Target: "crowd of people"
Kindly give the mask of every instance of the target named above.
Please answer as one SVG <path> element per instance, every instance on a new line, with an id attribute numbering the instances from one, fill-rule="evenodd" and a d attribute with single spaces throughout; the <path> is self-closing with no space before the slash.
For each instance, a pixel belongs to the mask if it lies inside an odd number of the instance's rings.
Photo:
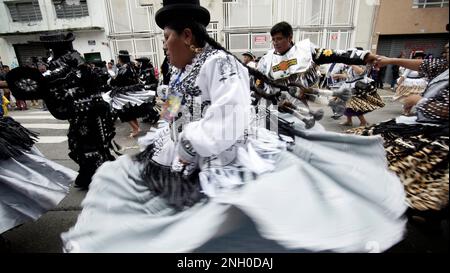
<path id="1" fill-rule="evenodd" d="M 6 181 L 0 189 L 11 192 L 1 206 L 1 232 L 38 217 L 56 205 L 68 192 L 68 185 L 73 183 L 88 190 L 75 226 L 61 234 L 64 252 L 191 252 L 213 238 L 232 230 L 237 226 L 236 211 L 249 217 L 263 237 L 277 242 L 286 248 L 314 251 L 366 252 L 368 243 L 376 241 L 379 251 L 386 251 L 404 238 L 408 216 L 426 218 L 430 213 L 435 221 L 447 217 L 448 203 L 448 43 L 445 49 L 445 58 L 424 58 L 424 52 L 414 51 L 410 59 L 379 56 L 361 48 L 337 50 L 318 47 L 307 40 L 294 43 L 292 26 L 286 22 L 276 23 L 271 30 L 273 48 L 259 59 L 250 51 L 236 57 L 208 35 L 209 12 L 196 1 L 163 1 L 163 6 L 155 15 L 156 24 L 164 31 L 164 50 L 166 57 L 161 68 L 162 81 L 148 58 L 138 58 L 134 64 L 127 50 L 119 51 L 117 66 L 113 61 L 99 65 L 86 63 L 72 46 L 73 36 L 44 37 L 42 41 L 50 51 L 48 61 L 41 63 L 42 69 L 29 67 L 12 70 L 0 84 L 20 100 L 43 99 L 51 115 L 70 122 L 69 135 L 70 157 L 81 166 L 78 174 L 47 159 L 33 146 L 36 136 L 9 117 L 1 117 L 0 146 L 0 178 Z M 379 124 L 369 124 L 364 115 L 385 106 L 377 91 L 383 84 L 383 72 L 387 64 L 405 68 L 398 80 L 395 96 L 403 105 L 403 115 Z M 117 117 L 131 125 L 130 138 L 140 135 L 139 117 L 155 125 L 139 141 L 139 154 L 113 156 L 115 129 L 114 121 Z M 310 103 L 331 107 L 335 119 L 346 116 L 344 125 L 353 126 L 353 117 L 358 117 L 360 127 L 343 133 L 328 132 L 319 122 L 324 116 L 324 110 L 312 111 Z M 18 200 L 27 207 L 18 211 L 12 209 Z M 320 74 L 320 65 L 331 64 L 324 76 Z M 38 183 L 47 184 L 46 190 L 35 190 Z M 34 213 L 27 213 L 31 203 L 36 204 Z"/>

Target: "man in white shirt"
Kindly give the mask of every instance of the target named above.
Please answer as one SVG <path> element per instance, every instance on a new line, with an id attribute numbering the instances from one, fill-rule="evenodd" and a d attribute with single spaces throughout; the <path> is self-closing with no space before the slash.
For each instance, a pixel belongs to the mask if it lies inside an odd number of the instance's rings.
<path id="1" fill-rule="evenodd" d="M 252 53 L 249 51 L 242 54 L 243 58 L 243 62 L 248 66 L 256 69 L 256 61 L 255 63 L 256 56 Z"/>
<path id="2" fill-rule="evenodd" d="M 108 62 L 107 67 L 108 72 L 112 79 L 113 78 L 116 76 L 116 72 L 114 70 L 114 66 L 112 62 Z"/>

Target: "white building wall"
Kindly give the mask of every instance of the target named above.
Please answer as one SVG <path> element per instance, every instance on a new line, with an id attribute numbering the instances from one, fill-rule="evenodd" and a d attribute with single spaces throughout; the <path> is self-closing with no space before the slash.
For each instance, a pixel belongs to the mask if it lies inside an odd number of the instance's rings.
<path id="1" fill-rule="evenodd" d="M 96 52 L 100 52 L 103 61 L 108 61 L 114 58 L 114 56 L 109 45 L 109 42 L 104 32 L 75 32 L 76 38 L 73 43 L 74 49 L 78 51 L 82 54 Z M 95 41 L 95 45 L 89 45 L 88 41 Z"/>
<path id="2" fill-rule="evenodd" d="M 371 40 L 373 29 L 373 25 L 376 14 L 377 5 L 379 5 L 379 1 L 375 0 L 358 0 L 359 7 L 357 11 L 355 23 L 354 39 L 351 43 L 356 47 L 361 47 L 367 50 L 371 50 Z"/>
<path id="3" fill-rule="evenodd" d="M 10 0 L 0 0 L 0 56 L 3 63 L 14 67 L 18 65 L 17 57 L 13 45 L 16 44 L 25 44 L 30 41 L 39 41 L 39 33 L 43 33 L 51 31 L 71 31 L 75 34 L 76 38 L 73 43 L 74 49 L 78 50 L 81 54 L 96 52 L 100 52 L 102 60 L 108 61 L 113 58 L 111 47 L 105 32 L 108 28 L 104 1 L 100 0 L 87 0 L 89 16 L 74 18 L 60 19 L 56 17 L 55 8 L 51 0 L 39 0 L 40 9 L 42 16 L 42 20 L 29 22 L 25 23 L 21 22 L 12 22 L 8 9 L 5 3 Z M 95 41 L 95 45 L 89 45 L 88 41 Z"/>
<path id="4" fill-rule="evenodd" d="M 164 59 L 163 45 L 162 40 L 164 39 L 163 32 L 156 24 L 154 20 L 154 15 L 156 11 L 162 8 L 162 0 L 123 0 L 124 1 L 130 1 L 128 6 L 134 2 L 131 1 L 135 1 L 142 5 L 151 5 L 153 9 L 153 14 L 151 14 L 150 19 L 152 26 L 152 30 L 147 31 L 147 37 L 151 37 L 155 39 L 155 46 L 149 45 L 150 50 L 157 56 L 155 64 L 159 67 Z M 218 43 L 224 44 L 223 25 L 224 22 L 223 17 L 223 4 L 222 0 L 201 0 L 200 2 L 202 6 L 208 9 L 211 15 L 211 22 L 217 22 Z M 144 33 L 130 33 L 131 36 L 136 36 L 138 37 L 144 35 Z M 109 33 L 114 36 L 114 32 L 112 29 Z M 131 11 L 129 16 L 133 16 L 133 11 Z M 113 17 L 109 20 L 118 20 Z M 118 51 L 117 47 L 114 51 Z M 125 40 L 130 38 L 128 36 Z M 107 1 L 112 1 L 110 0 L 104 0 Z"/>
<path id="5" fill-rule="evenodd" d="M 158 67 L 164 58 L 162 47 L 163 33 L 154 22 L 154 13 L 162 7 L 162 0 L 87 0 L 90 16 L 76 19 L 57 19 L 55 14 L 54 7 L 51 0 L 39 0 L 43 20 L 38 23 L 12 23 L 9 18 L 9 14 L 2 2 L 9 0 L 0 0 L 0 55 L 4 63 L 12 65 L 16 61 L 12 44 L 32 40 L 38 40 L 38 36 L 5 36 L 2 43 L 2 33 L 42 31 L 64 29 L 91 28 L 90 31 L 83 30 L 74 32 L 77 38 L 74 42 L 74 47 L 82 53 L 100 52 L 103 60 L 115 59 L 120 46 L 125 47 L 131 52 L 137 50 L 136 41 L 140 41 L 140 45 L 147 43 L 147 50 L 136 52 L 136 56 L 140 55 L 153 56 Z M 341 6 L 351 0 L 320 0 L 308 2 L 308 0 L 246 0 L 256 7 L 250 12 L 254 16 L 263 18 L 249 19 L 247 24 L 232 27 L 226 26 L 225 7 L 222 0 L 201 0 L 201 5 L 207 8 L 211 14 L 211 22 L 217 22 L 217 41 L 239 56 L 241 51 L 246 51 L 250 49 L 250 43 L 259 56 L 271 47 L 269 31 L 273 24 L 285 20 L 292 24 L 295 30 L 294 39 L 299 40 L 309 37 L 321 46 L 330 47 L 339 44 L 341 48 L 347 36 L 351 37 L 347 43 L 349 47 L 358 46 L 369 49 L 373 18 L 376 0 L 355 0 L 353 19 L 352 24 L 341 27 L 326 23 L 331 18 L 330 3 L 334 4 L 341 12 L 345 11 Z M 137 29 L 132 23 L 142 16 L 141 4 L 145 7 L 151 6 L 152 13 L 148 15 L 150 27 L 146 29 L 142 28 L 142 22 L 138 22 L 142 30 Z M 230 48 L 231 39 L 235 39 L 246 34 L 248 42 L 238 49 Z M 120 16 L 112 14 L 110 8 L 111 1 L 125 3 Z M 254 11 L 270 6 L 271 12 L 263 15 Z M 117 22 L 121 20 L 128 20 L 127 26 L 122 26 L 117 29 Z M 323 23 L 321 25 L 308 25 L 310 21 Z M 88 44 L 88 40 L 94 40 L 96 44 L 92 46 Z M 320 11 L 320 16 L 313 16 L 316 11 Z M 338 37 L 339 40 L 332 41 L 330 37 Z M 310 19 L 305 19 L 306 14 Z"/>
<path id="6" fill-rule="evenodd" d="M 230 51 L 238 55 L 250 49 L 259 56 L 265 53 L 271 46 L 269 31 L 274 24 L 285 20 L 292 25 L 294 30 L 294 40 L 297 41 L 308 38 L 316 45 L 336 49 L 358 46 L 368 47 L 372 25 L 372 18 L 375 8 L 371 3 L 377 1 L 367 0 L 266 0 L 262 1 L 250 0 L 239 0 L 224 4 L 225 24 L 226 44 Z M 264 33 L 268 37 L 264 40 Z"/>
<path id="7" fill-rule="evenodd" d="M 39 40 L 39 35 L 21 35 L 19 36 L 10 36 L 9 35 L 7 39 L 0 39 L 4 41 L 4 48 L 2 45 L 0 48 L 0 56 L 2 57 L 3 63 L 4 64 L 8 65 L 12 68 L 18 67 L 19 66 L 19 62 L 16 56 L 13 45 L 18 44 L 25 44 L 29 41 L 35 41 Z"/>
<path id="8" fill-rule="evenodd" d="M 12 45 L 13 43 L 10 42 L 11 40 L 0 38 L 0 59 L 4 65 L 8 65 L 12 68 L 11 69 L 19 66 L 19 63 L 16 56 L 14 49 Z"/>
<path id="9" fill-rule="evenodd" d="M 222 1 L 216 0 L 201 0 L 201 5 L 207 8 L 209 11 L 211 15 L 211 22 L 217 22 L 218 24 L 217 30 L 218 32 L 218 39 L 217 41 L 222 44 L 224 43 L 224 36 L 222 32 L 223 28 L 224 28 L 223 11 L 223 6 Z"/>
<path id="10" fill-rule="evenodd" d="M 87 0 L 87 3 L 89 12 L 89 16 L 79 18 L 59 19 L 56 16 L 55 8 L 53 4 L 52 0 L 39 0 L 40 9 L 42 16 L 42 20 L 38 21 L 33 21 L 28 23 L 20 22 L 12 22 L 11 17 L 6 6 L 5 2 L 11 1 L 13 0 L 0 0 L 0 34 L 16 33 L 19 32 L 23 33 L 41 31 L 48 31 L 65 29 L 96 28 L 104 29 L 106 20 L 103 1 L 99 0 Z"/>

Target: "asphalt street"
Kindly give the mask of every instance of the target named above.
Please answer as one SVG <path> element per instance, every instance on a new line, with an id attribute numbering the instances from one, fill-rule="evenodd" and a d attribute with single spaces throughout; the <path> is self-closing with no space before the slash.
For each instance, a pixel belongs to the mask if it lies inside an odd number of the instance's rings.
<path id="1" fill-rule="evenodd" d="M 58 253 L 62 251 L 60 234 L 74 225 L 81 210 L 81 203 L 87 192 L 72 187 L 69 194 L 55 209 L 48 212 L 35 222 L 29 222 L 2 234 L 11 246 L 7 249 L 0 249 L 0 252 L 25 253 Z M 9 114 L 23 125 L 39 133 L 40 139 L 36 145 L 45 156 L 58 163 L 77 171 L 79 167 L 68 156 L 67 132 L 68 122 L 54 119 L 49 112 L 43 111 L 36 107 L 25 111 L 13 111 Z M 237 229 L 229 234 L 211 241 L 200 248 L 196 252 L 263 252 L 267 253 L 280 252 L 304 252 L 300 250 L 292 251 L 286 249 L 274 242 L 261 238 L 253 224 Z M 448 220 L 439 226 L 431 228 L 414 222 L 409 222 L 405 240 L 393 248 L 388 252 L 448 252 Z M 367 119 L 370 124 L 388 120 L 401 114 L 401 106 L 397 103 L 392 101 L 392 92 L 388 90 L 381 90 L 380 94 L 386 103 L 386 107 L 368 114 Z M 127 123 L 116 122 L 116 141 L 122 148 L 124 154 L 133 154 L 138 151 L 137 140 L 129 137 L 130 127 Z M 326 107 L 324 119 L 320 122 L 327 130 L 341 132 L 349 127 L 340 126 L 338 123 L 344 121 L 344 117 L 337 121 L 330 118 L 331 110 Z M 151 124 L 141 123 L 142 135 L 150 128 Z M 359 121 L 355 120 L 353 124 L 357 125 Z M 319 107 L 312 104 L 312 108 Z M 249 218 L 243 220 L 249 222 Z"/>

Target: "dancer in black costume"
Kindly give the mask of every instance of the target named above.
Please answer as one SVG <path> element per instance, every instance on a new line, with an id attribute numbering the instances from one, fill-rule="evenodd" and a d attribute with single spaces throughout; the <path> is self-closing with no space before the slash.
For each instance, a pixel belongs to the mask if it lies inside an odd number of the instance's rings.
<path id="1" fill-rule="evenodd" d="M 140 63 L 139 72 L 139 79 L 140 83 L 144 84 L 153 90 L 156 90 L 158 86 L 158 80 L 155 75 L 155 70 L 150 60 L 150 59 L 143 57 L 135 60 Z M 143 122 L 148 122 L 153 124 L 159 120 L 160 112 L 160 107 L 157 106 L 155 100 L 151 103 L 147 103 L 146 111 L 144 114 Z"/>
<path id="2" fill-rule="evenodd" d="M 43 75 L 36 69 L 23 67 L 14 69 L 7 76 L 8 85 L 16 98 L 26 100 L 43 99 L 51 114 L 56 118 L 62 120 L 68 120 L 70 124 L 68 135 L 69 155 L 79 166 L 79 173 L 74 184 L 82 189 L 87 189 L 97 168 L 106 161 L 115 159 L 111 152 L 113 139 L 115 135 L 114 118 L 109 105 L 102 98 L 102 91 L 106 91 L 106 83 L 108 79 L 108 73 L 97 67 L 92 67 L 85 63 L 79 52 L 73 50 L 72 41 L 76 38 L 70 33 L 66 35 L 60 34 L 44 35 L 40 37 L 41 42 L 49 51 L 50 55 L 45 66 L 49 67 Z"/>
<path id="3" fill-rule="evenodd" d="M 155 84 L 147 85 L 139 80 L 139 74 L 135 66 L 131 62 L 131 55 L 125 50 L 119 50 L 119 64 L 121 64 L 117 76 L 110 81 L 110 84 L 112 88 L 111 92 L 106 93 L 103 97 L 111 106 L 115 113 L 116 111 L 119 117 L 122 122 L 129 122 L 132 129 L 129 137 L 137 137 L 140 131 L 139 124 L 137 118 L 145 117 L 152 111 L 156 93 L 156 88 Z"/>
<path id="4" fill-rule="evenodd" d="M 56 207 L 61 200 L 69 193 L 70 184 L 74 181 L 77 173 L 44 157 L 40 151 L 34 145 L 37 140 L 37 134 L 26 129 L 11 117 L 3 117 L 0 113 L 0 230 L 0 253 L 4 251 L 8 251 L 10 247 L 10 242 L 6 239 L 2 237 L 3 233 L 29 221 L 37 220 L 41 216 L 47 211 Z M 0 80 L 0 88 L 8 88 L 6 82 Z"/>

